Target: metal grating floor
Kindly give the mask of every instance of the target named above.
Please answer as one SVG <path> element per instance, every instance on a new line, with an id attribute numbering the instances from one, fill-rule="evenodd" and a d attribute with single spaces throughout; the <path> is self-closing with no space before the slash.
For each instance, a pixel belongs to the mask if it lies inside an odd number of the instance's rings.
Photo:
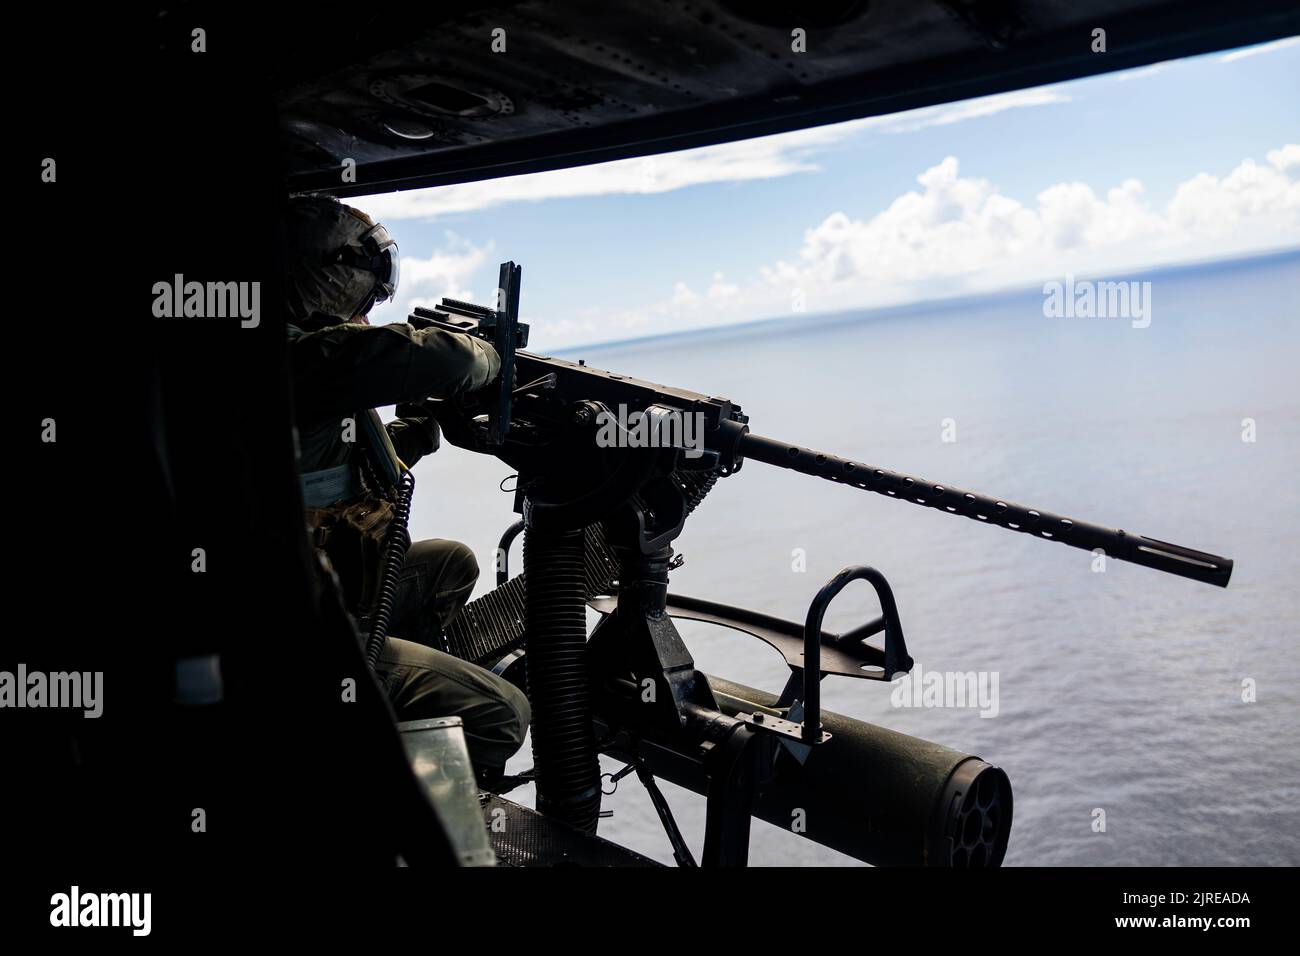
<path id="1" fill-rule="evenodd" d="M 597 836 L 588 835 L 498 795 L 482 793 L 484 820 L 500 866 L 515 867 L 581 866 L 593 867 L 654 867 L 662 864 Z"/>

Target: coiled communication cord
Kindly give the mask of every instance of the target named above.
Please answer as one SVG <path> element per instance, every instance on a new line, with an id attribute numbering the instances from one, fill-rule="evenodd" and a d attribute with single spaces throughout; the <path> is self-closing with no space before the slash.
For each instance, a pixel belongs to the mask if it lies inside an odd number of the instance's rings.
<path id="1" fill-rule="evenodd" d="M 395 503 L 395 514 L 386 534 L 384 560 L 379 588 L 366 649 L 366 659 L 371 668 L 375 668 L 385 643 L 393 609 L 399 574 L 410 544 L 408 525 L 415 483 L 413 473 L 406 468 L 400 480 Z"/>

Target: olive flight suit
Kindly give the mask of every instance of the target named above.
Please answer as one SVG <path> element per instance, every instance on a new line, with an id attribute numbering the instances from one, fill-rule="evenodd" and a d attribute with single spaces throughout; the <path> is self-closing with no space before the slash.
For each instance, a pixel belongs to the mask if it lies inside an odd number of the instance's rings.
<path id="1" fill-rule="evenodd" d="M 320 317 L 291 325 L 290 345 L 301 469 L 310 487 L 311 473 L 347 472 L 348 486 L 338 500 L 360 495 L 363 484 L 361 423 L 377 407 L 397 404 L 399 418 L 386 428 L 396 454 L 408 467 L 438 447 L 438 426 L 419 401 L 463 394 L 488 385 L 499 373 L 500 359 L 489 344 L 469 336 L 400 324 L 373 326 Z M 401 570 L 389 630 L 391 635 L 376 668 L 400 720 L 461 716 L 471 757 L 482 779 L 492 779 L 521 744 L 531 716 L 527 699 L 515 686 L 480 667 L 434 649 L 444 628 L 469 598 L 479 571 L 471 549 L 453 540 L 413 541 Z M 329 499 L 340 489 L 333 487 L 322 492 Z M 344 420 L 352 419 L 351 435 Z"/>

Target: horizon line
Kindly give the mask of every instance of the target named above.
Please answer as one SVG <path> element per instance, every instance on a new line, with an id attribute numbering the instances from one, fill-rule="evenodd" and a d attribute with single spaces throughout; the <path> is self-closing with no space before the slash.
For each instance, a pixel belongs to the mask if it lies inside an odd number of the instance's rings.
<path id="1" fill-rule="evenodd" d="M 1004 286 L 994 290 L 914 300 L 864 309 L 852 308 L 813 313 L 793 313 L 803 315 L 802 321 L 821 321 L 835 317 L 856 314 L 868 317 L 889 314 L 909 309 L 922 309 L 949 302 L 999 298 L 1042 288 L 1041 284 L 1037 282 Z M 711 333 L 736 331 L 790 320 L 788 315 L 780 315 L 623 338 L 568 345 L 537 354 L 561 355 L 581 350 L 591 351 L 654 341 L 688 337 Z M 1300 256 L 1300 244 L 1266 250 L 1157 266 L 1137 267 L 1129 271 L 1111 274 L 1106 281 L 1114 281 L 1135 275 L 1156 275 L 1196 270 L 1211 266 L 1227 266 L 1262 260 Z M 1095 281 L 1096 277 L 1086 274 L 1061 273 L 1061 275 L 1083 275 L 1086 281 Z"/>

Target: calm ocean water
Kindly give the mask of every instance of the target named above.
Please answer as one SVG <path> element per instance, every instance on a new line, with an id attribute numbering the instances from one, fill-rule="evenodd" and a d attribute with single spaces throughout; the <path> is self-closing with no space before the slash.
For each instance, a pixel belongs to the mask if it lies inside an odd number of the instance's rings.
<path id="1" fill-rule="evenodd" d="M 1300 586 L 1300 308 L 1300 252 L 1263 259 L 1134 276 L 1152 282 L 1152 325 L 1136 330 L 1125 320 L 1044 318 L 1039 290 L 848 316 L 818 317 L 580 351 L 590 364 L 737 400 L 748 411 L 755 432 L 1235 558 L 1237 568 L 1227 591 L 1118 562 L 1094 574 L 1089 554 L 753 463 L 716 487 L 677 543 L 687 562 L 673 577 L 673 589 L 800 620 L 820 584 L 846 564 L 870 563 L 888 575 L 897 596 L 911 652 L 925 670 L 998 672 L 1001 712 L 983 719 L 976 710 L 892 708 L 888 685 L 828 677 L 824 707 L 981 756 L 1007 770 L 1016 792 L 1008 865 L 1300 864 Z M 497 485 L 510 471 L 496 461 L 448 448 L 417 469 L 420 482 L 412 528 L 415 537 L 453 537 L 471 544 L 487 569 L 498 534 L 515 518 Z M 761 688 L 780 690 L 787 669 L 767 645 L 730 631 L 684 622 L 679 626 L 701 669 Z M 671 864 L 667 842 L 643 788 L 630 776 L 607 802 L 600 833 Z M 750 860 L 758 864 L 851 864 L 856 862 L 756 820 Z M 703 834 L 704 799 L 665 783 L 665 793 L 697 853 Z M 868 589 L 853 587 L 833 607 L 827 626 L 836 630 L 876 613 Z M 957 441 L 941 442 L 942 420 L 954 419 Z M 791 570 L 796 547 L 807 552 L 806 573 Z M 1106 811 L 1106 833 L 1092 832 L 1095 808 Z M 1245 679 L 1256 681 L 1257 701 L 1241 700 Z M 1256 441 L 1241 440 L 1246 417 L 1256 422 Z M 532 765 L 527 747 L 511 767 Z"/>

